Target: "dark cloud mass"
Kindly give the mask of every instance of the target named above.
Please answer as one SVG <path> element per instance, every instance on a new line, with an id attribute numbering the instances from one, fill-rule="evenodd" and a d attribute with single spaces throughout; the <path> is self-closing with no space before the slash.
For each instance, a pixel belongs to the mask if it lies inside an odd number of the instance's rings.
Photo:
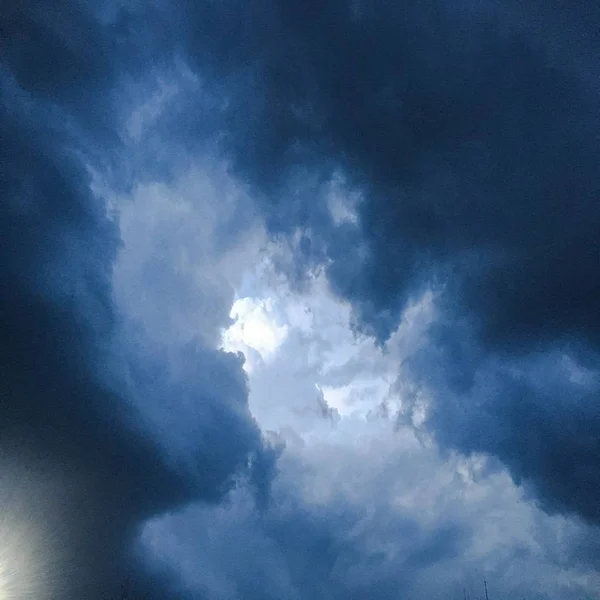
<path id="1" fill-rule="evenodd" d="M 333 292 L 351 304 L 356 328 L 384 344 L 398 325 L 407 304 L 431 288 L 438 296 L 438 318 L 421 350 L 401 365 L 400 385 L 413 391 L 403 404 L 403 418 L 425 397 L 429 406 L 424 425 L 444 448 L 495 455 L 546 510 L 576 514 L 600 525 L 600 205 L 598 64 L 600 12 L 596 3 L 425 0 L 413 3 L 344 1 L 154 2 L 146 6 L 125 2 L 8 2 L 0 5 L 0 443 L 3 460 L 67 480 L 69 517 L 57 505 L 53 519 L 68 521 L 65 563 L 73 575 L 60 582 L 62 598 L 101 597 L 112 592 L 129 564 L 137 565 L 132 545 L 142 521 L 196 500 L 218 501 L 236 475 L 249 466 L 264 509 L 277 452 L 265 448 L 247 406 L 247 386 L 239 359 L 193 341 L 173 354 L 156 346 L 114 306 L 111 274 L 120 243 L 117 227 L 91 189 L 89 169 L 110 174 L 112 186 L 124 189 L 138 166 L 140 179 L 166 176 L 181 157 L 210 142 L 252 191 L 270 234 L 289 239 L 296 256 L 289 274 L 300 284 L 314 268 L 324 268 Z M 359 541 L 340 552 L 328 544 L 342 538 L 347 516 L 332 518 L 321 539 L 297 506 L 291 516 L 260 524 L 293 575 L 294 598 L 317 597 L 332 589 L 336 598 L 353 588 L 356 598 L 398 597 L 398 580 L 387 561 L 377 582 Z M 154 131 L 164 149 L 132 166 L 123 150 L 120 96 L 126 82 L 142 82 L 179 60 L 203 85 L 156 119 Z M 403 564 L 414 571 L 460 553 L 464 537 L 454 528 L 423 532 L 408 522 L 400 533 L 415 541 Z M 325 192 L 336 175 L 359 197 L 356 222 L 337 222 L 330 213 Z M 168 589 L 184 596 L 175 578 L 140 567 L 136 576 L 159 597 Z M 345 582 L 338 587 L 322 587 L 334 571 Z M 247 579 L 248 598 L 266 597 Z M 170 411 L 176 401 L 186 409 Z"/>
<path id="2" fill-rule="evenodd" d="M 548 508 L 573 511 L 597 523 L 598 472 L 600 467 L 598 362 L 600 280 L 598 138 L 600 109 L 597 65 L 599 13 L 596 4 L 485 2 L 452 3 L 431 0 L 402 6 L 387 2 L 268 2 L 241 9 L 229 1 L 191 9 L 183 45 L 194 68 L 215 78 L 227 100 L 222 139 L 238 171 L 265 193 L 264 209 L 273 232 L 292 234 L 299 226 L 305 235 L 297 247 L 297 266 L 325 265 L 332 288 L 352 304 L 358 328 L 383 342 L 391 335 L 407 303 L 431 287 L 441 292 L 443 332 L 432 332 L 431 343 L 412 374 L 433 396 L 429 424 L 443 443 L 467 451 L 484 451 L 498 456 L 509 465 L 516 479 L 528 481 Z M 320 183 L 335 170 L 342 171 L 351 189 L 360 190 L 359 225 L 336 225 L 328 213 Z M 593 374 L 585 386 L 575 382 L 568 369 L 556 373 L 551 357 L 561 353 Z M 313 184 L 297 185 L 303 174 L 311 174 Z"/>
<path id="3" fill-rule="evenodd" d="M 476 312 L 488 340 L 495 344 L 561 337 L 567 332 L 597 340 L 594 298 L 598 292 L 595 231 L 598 215 L 596 165 L 598 118 L 597 89 L 578 72 L 570 42 L 577 43 L 577 30 L 565 33 L 560 52 L 537 11 L 518 10 L 511 3 L 468 3 L 460 9 L 435 0 L 397 9 L 382 1 L 365 5 L 340 1 L 327 3 L 261 3 L 239 16 L 228 2 L 203 10 L 190 29 L 190 53 L 203 67 L 231 80 L 232 119 L 244 119 L 227 131 L 239 168 L 260 184 L 271 183 L 319 160 L 322 169 L 337 164 L 366 197 L 359 212 L 368 252 L 353 274 L 345 267 L 331 266 L 332 284 L 354 303 L 362 326 L 385 340 L 409 297 L 446 267 L 460 280 L 462 300 Z M 323 235 L 332 234 L 319 207 L 311 204 L 304 215 L 299 209 L 278 227 L 321 226 Z M 584 47 L 592 58 L 595 39 Z M 556 16 L 550 12 L 547 20 L 556 27 Z M 328 252 L 336 253 L 334 237 Z M 234 41 L 225 41 L 226 30 Z"/>
<path id="4" fill-rule="evenodd" d="M 88 168 L 107 169 L 121 160 L 116 125 L 111 119 L 112 92 L 127 67 L 119 62 L 113 28 L 101 26 L 81 3 L 10 3 L 2 5 L 2 100 L 0 110 L 0 163 L 1 167 L 0 264 L 0 447 L 3 466 L 12 465 L 13 487 L 21 489 L 20 505 L 29 506 L 24 518 L 40 520 L 46 514 L 46 551 L 59 557 L 51 573 L 39 573 L 40 586 L 31 597 L 100 598 L 115 593 L 130 568 L 141 587 L 152 581 L 138 567 L 131 544 L 142 520 L 195 499 L 216 500 L 227 489 L 227 483 L 253 456 L 260 469 L 254 479 L 264 485 L 269 459 L 263 453 L 260 434 L 246 407 L 247 391 L 239 360 L 190 343 L 178 357 L 187 370 L 198 370 L 183 382 L 144 346 L 143 336 L 127 338 L 123 318 L 115 308 L 111 285 L 112 269 L 119 243 L 118 231 L 103 203 L 91 193 Z M 202 407 L 202 412 L 187 412 L 188 436 L 182 449 L 171 455 L 151 436 L 133 392 L 151 393 L 165 405 L 181 402 Z M 19 485 L 25 471 L 44 475 L 45 487 L 35 481 Z M 202 368 L 219 377 L 219 387 L 208 387 Z M 162 587 L 177 585 L 166 581 L 152 584 L 153 593 L 160 597 Z M 3 503 L 3 518 L 10 521 L 10 503 Z M 10 477 L 4 476 L 3 494 L 10 493 Z M 118 378 L 127 364 L 128 384 Z M 17 594 L 24 594 L 23 581 L 15 583 Z M 45 580 L 53 582 L 54 589 L 43 588 Z M 49 506 L 53 494 L 62 499 Z"/>

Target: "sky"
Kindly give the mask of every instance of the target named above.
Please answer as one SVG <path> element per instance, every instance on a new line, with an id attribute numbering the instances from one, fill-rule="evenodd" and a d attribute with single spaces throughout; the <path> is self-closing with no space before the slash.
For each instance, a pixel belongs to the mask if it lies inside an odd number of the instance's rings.
<path id="1" fill-rule="evenodd" d="M 150 600 L 479 600 L 584 600 L 600 598 L 600 120 L 600 5 L 590 0 L 424 0 L 414 3 L 353 0 L 266 1 L 4 0 L 0 13 L 0 599 L 107 600 L 127 589 Z"/>

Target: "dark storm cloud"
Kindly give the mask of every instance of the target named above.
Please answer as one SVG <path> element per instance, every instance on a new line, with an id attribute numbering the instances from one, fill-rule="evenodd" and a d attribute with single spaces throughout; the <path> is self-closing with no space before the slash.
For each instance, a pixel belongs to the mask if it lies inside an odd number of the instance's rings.
<path id="1" fill-rule="evenodd" d="M 384 342 L 397 325 L 407 302 L 432 285 L 443 292 L 441 325 L 430 333 L 430 346 L 406 365 L 414 383 L 432 394 L 428 423 L 444 446 L 495 454 L 551 509 L 573 511 L 597 522 L 600 423 L 597 351 L 600 342 L 597 137 L 599 114 L 596 69 L 598 9 L 583 1 L 573 10 L 564 3 L 464 2 L 425 1 L 402 7 L 389 2 L 225 2 L 153 3 L 152 8 L 108 2 L 87 11 L 80 2 L 9 2 L 2 5 L 0 274 L 1 438 L 4 454 L 72 480 L 71 533 L 65 550 L 72 552 L 77 581 L 68 581 L 67 597 L 100 595 L 120 577 L 136 528 L 144 519 L 194 498 L 217 499 L 230 476 L 250 457 L 263 508 L 276 453 L 265 451 L 245 405 L 246 391 L 238 360 L 195 346 L 182 350 L 180 380 L 162 355 L 121 323 L 113 305 L 110 278 L 119 238 L 101 203 L 90 194 L 86 165 L 121 170 L 117 91 L 120 79 L 156 69 L 178 57 L 201 78 L 202 88 L 159 117 L 155 128 L 168 151 L 140 158 L 163 176 L 183 152 L 211 141 L 254 190 L 271 233 L 290 236 L 297 260 L 290 271 L 299 282 L 314 267 L 325 265 L 333 290 L 352 303 L 358 327 Z M 346 516 L 311 521 L 297 505 L 270 528 L 270 534 L 303 596 L 321 589 L 339 555 L 336 545 L 349 523 Z M 398 574 L 388 562 L 366 559 L 361 539 L 337 564 L 340 596 L 351 588 L 358 597 L 397 595 Z M 416 569 L 461 552 L 462 535 L 452 527 L 424 533 L 408 525 L 396 533 L 415 540 L 406 564 Z M 362 194 L 357 225 L 334 223 L 323 193 L 334 171 Z M 171 446 L 150 436 L 152 426 L 177 422 L 176 411 L 165 410 L 164 397 L 197 401 L 202 411 L 180 422 L 198 443 L 176 440 Z M 158 410 L 142 418 L 137 412 L 141 398 Z M 256 579 L 247 579 L 248 594 L 260 594 Z M 573 365 L 564 366 L 562 352 L 570 352 Z M 155 590 L 167 585 L 159 572 Z"/>
<path id="2" fill-rule="evenodd" d="M 189 8 L 180 24 L 182 50 L 192 68 L 213 83 L 213 92 L 224 100 L 217 114 L 222 145 L 238 172 L 264 194 L 264 212 L 272 233 L 292 234 L 299 227 L 305 234 L 297 244 L 297 274 L 324 263 L 333 289 L 352 304 L 358 328 L 385 342 L 409 301 L 431 286 L 442 291 L 443 321 L 459 320 L 466 325 L 448 327 L 438 340 L 433 332 L 430 352 L 418 360 L 417 380 L 435 379 L 430 424 L 442 443 L 467 451 L 480 450 L 500 456 L 518 480 L 528 481 L 547 507 L 576 512 L 596 522 L 600 460 L 597 383 L 584 388 L 566 378 L 556 383 L 551 360 L 539 360 L 535 382 L 528 371 L 532 353 L 564 352 L 581 365 L 597 373 L 596 353 L 600 346 L 600 270 L 598 136 L 600 121 L 597 57 L 600 16 L 595 3 L 444 2 L 437 0 L 408 4 L 334 1 L 326 2 L 207 3 Z M 335 225 L 328 212 L 321 185 L 335 170 L 341 171 L 352 189 L 361 191 L 363 198 L 358 208 L 359 225 Z M 491 383 L 474 385 L 475 379 L 485 381 L 488 361 L 500 363 Z M 459 397 L 462 408 L 449 401 L 447 389 Z M 465 414 L 458 429 L 450 425 Z M 483 421 L 479 405 L 486 405 Z"/>
<path id="3" fill-rule="evenodd" d="M 512 4 L 466 5 L 460 9 L 432 0 L 415 6 L 395 8 L 388 3 L 262 3 L 242 10 L 232 1 L 205 7 L 189 27 L 189 53 L 206 73 L 216 72 L 230 106 L 230 129 L 223 134 L 241 171 L 265 187 L 317 166 L 325 172 L 333 164 L 344 166 L 347 175 L 367 196 L 360 213 L 369 252 L 352 277 L 332 271 L 333 283 L 342 295 L 352 299 L 365 327 L 384 339 L 395 324 L 407 298 L 444 266 L 461 268 L 457 276 L 477 278 L 464 281 L 465 299 L 476 309 L 490 338 L 497 342 L 516 337 L 561 335 L 565 329 L 597 338 L 593 293 L 597 294 L 595 220 L 598 216 L 596 163 L 597 95 L 574 71 L 567 38 L 559 54 L 547 49 L 547 35 Z M 274 227 L 320 226 L 330 234 L 324 207 L 310 195 L 300 207 L 283 195 L 271 195 L 267 213 Z M 385 311 L 391 314 L 389 321 L 379 321 Z"/>
<path id="4" fill-rule="evenodd" d="M 0 145 L 0 440 L 3 464 L 19 479 L 19 471 L 44 474 L 50 488 L 26 487 L 21 504 L 33 514 L 48 501 L 53 488 L 65 502 L 54 506 L 52 514 L 58 532 L 47 550 L 60 557 L 56 572 L 44 574 L 59 584 L 60 598 L 97 598 L 112 594 L 129 568 L 138 568 L 131 546 L 138 527 L 145 518 L 195 499 L 216 500 L 228 486 L 228 481 L 252 459 L 258 467 L 253 476 L 263 495 L 270 471 L 269 454 L 263 452 L 259 431 L 248 413 L 246 384 L 239 359 L 191 344 L 178 357 L 187 381 L 182 381 L 135 337 L 128 339 L 121 317 L 114 308 L 111 284 L 112 268 L 119 242 L 117 226 L 107 218 L 105 205 L 90 192 L 88 165 L 100 170 L 121 160 L 114 115 L 114 88 L 135 61 L 119 59 L 118 31 L 110 24 L 104 26 L 79 3 L 8 3 L 2 6 Z M 162 404 L 202 406 L 202 412 L 186 411 L 189 438 L 171 453 L 151 437 L 138 396 L 145 392 L 150 400 L 162 394 Z M 164 582 L 160 577 L 151 585 L 158 596 Z M 144 587 L 144 567 L 133 575 Z M 118 370 L 115 364 L 126 367 L 127 381 Z"/>
<path id="5" fill-rule="evenodd" d="M 527 356 L 501 357 L 490 353 L 466 331 L 454 323 L 434 326 L 425 346 L 403 365 L 402 377 L 404 385 L 409 381 L 418 385 L 414 389 L 431 394 L 433 399 L 426 424 L 436 435 L 439 442 L 446 447 L 457 447 L 466 452 L 484 452 L 498 457 L 508 466 L 515 481 L 520 484 L 547 510 L 578 514 L 596 524 L 600 519 L 597 503 L 599 489 L 600 464 L 598 443 L 600 428 L 600 360 L 591 351 L 585 356 L 589 363 L 584 369 L 559 348 L 553 348 Z M 414 405 L 409 394 L 406 398 L 404 417 L 411 414 Z M 418 392 L 412 399 L 419 402 Z"/>

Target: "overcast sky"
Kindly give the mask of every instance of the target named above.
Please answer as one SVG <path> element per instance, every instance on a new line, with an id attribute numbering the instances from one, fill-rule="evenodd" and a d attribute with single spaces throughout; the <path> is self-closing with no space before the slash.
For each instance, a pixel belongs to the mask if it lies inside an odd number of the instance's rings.
<path id="1" fill-rule="evenodd" d="M 425 0 L 403 3 L 380 0 L 219 0 L 4 1 L 0 13 L 0 599 L 99 600 L 118 596 L 125 582 L 151 600 L 478 600 L 505 600 L 586 600 L 600 597 L 600 7 L 593 0 Z"/>

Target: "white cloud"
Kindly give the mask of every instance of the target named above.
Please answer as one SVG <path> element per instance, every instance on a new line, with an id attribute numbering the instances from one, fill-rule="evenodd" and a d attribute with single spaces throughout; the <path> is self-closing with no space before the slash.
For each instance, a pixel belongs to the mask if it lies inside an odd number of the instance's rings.
<path id="1" fill-rule="evenodd" d="M 322 430 L 322 412 L 318 404 L 323 402 L 344 418 L 354 416 L 366 420 L 386 407 L 395 410 L 401 401 L 397 391 L 398 364 L 416 348 L 423 328 L 432 320 L 434 311 L 432 294 L 428 294 L 408 309 L 401 324 L 384 351 L 376 347 L 370 338 L 356 335 L 350 328 L 350 308 L 333 297 L 323 274 L 315 278 L 306 294 L 293 293 L 285 280 L 278 276 L 267 255 L 245 278 L 246 287 L 253 295 L 237 298 L 230 316 L 236 320 L 221 336 L 224 349 L 243 352 L 246 356 L 246 368 L 250 377 L 250 403 L 256 417 L 264 429 L 303 431 L 308 435 Z"/>
<path id="2" fill-rule="evenodd" d="M 112 202 L 116 207 L 123 244 L 114 268 L 114 287 L 119 307 L 130 317 L 135 319 L 156 339 L 161 341 L 176 340 L 180 343 L 201 337 L 210 347 L 218 344 L 221 328 L 229 322 L 229 312 L 235 296 L 234 288 L 239 285 L 243 274 L 258 258 L 264 237 L 259 221 L 252 222 L 252 215 L 243 214 L 252 204 L 243 188 L 229 178 L 224 168 L 207 165 L 202 168 L 192 168 L 173 183 L 152 182 L 136 186 L 130 197 L 118 197 Z M 236 243 L 231 244 L 222 236 L 229 231 Z M 244 227 L 240 228 L 239 218 L 244 219 Z"/>

